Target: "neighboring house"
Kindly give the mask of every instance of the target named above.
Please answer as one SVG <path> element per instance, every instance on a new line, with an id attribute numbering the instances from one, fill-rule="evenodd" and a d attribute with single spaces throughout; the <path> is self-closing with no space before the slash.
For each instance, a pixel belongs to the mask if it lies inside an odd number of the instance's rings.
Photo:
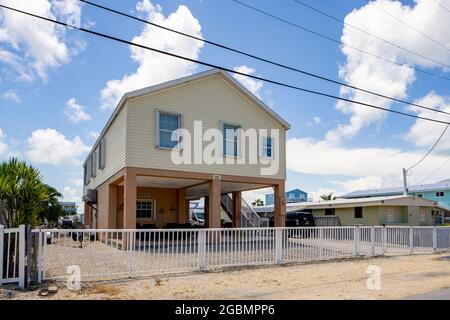
<path id="1" fill-rule="evenodd" d="M 75 202 L 58 202 L 62 207 L 66 215 L 70 216 L 72 215 L 76 215 L 77 213 L 77 207 Z"/>
<path id="2" fill-rule="evenodd" d="M 428 184 L 408 187 L 408 195 L 420 197 L 437 202 L 441 205 L 447 208 L 447 210 L 450 210 L 450 179 L 432 184 Z M 402 195 L 404 192 L 402 187 L 397 187 L 395 188 L 384 188 L 380 189 L 360 190 L 339 196 L 338 198 L 349 199 L 359 198 L 374 197 L 385 196 Z"/>
<path id="3" fill-rule="evenodd" d="M 422 225 L 427 226 L 444 224 L 444 208 L 440 207 L 437 202 L 413 196 L 388 196 L 381 197 L 350 199 L 339 199 L 327 201 L 308 202 L 292 204 L 287 204 L 287 212 L 298 211 L 312 212 L 314 216 L 337 216 L 342 225 L 413 225 L 417 226 Z M 255 208 L 255 211 L 259 213 L 269 212 L 273 210 L 272 206 Z"/>
<path id="4" fill-rule="evenodd" d="M 286 203 L 290 203 L 305 202 L 308 200 L 308 194 L 305 192 L 299 189 L 289 190 L 285 195 L 286 197 Z M 273 205 L 274 203 L 274 194 L 269 194 L 265 196 L 265 205 Z"/>
<path id="5" fill-rule="evenodd" d="M 219 70 L 212 69 L 201 73 L 131 92 L 124 95 L 97 140 L 84 163 L 84 224 L 94 228 L 114 228 L 163 227 L 172 224 L 189 224 L 189 201 L 204 198 L 206 227 L 221 227 L 221 214 L 222 198 L 226 195 L 233 195 L 233 226 L 240 226 L 242 197 L 240 192 L 273 186 L 276 196 L 275 207 L 276 225 L 284 225 L 286 164 L 285 155 L 285 134 L 291 126 L 228 74 Z M 257 163 L 223 164 L 218 163 L 208 164 L 203 162 L 178 164 L 173 160 L 172 151 L 181 151 L 196 162 L 209 142 L 194 143 L 208 129 L 215 129 L 226 133 L 219 145 L 223 143 L 218 159 L 231 162 L 244 160 L 249 148 L 246 137 L 242 137 L 239 129 L 246 130 L 252 128 L 258 130 L 258 146 Z M 177 137 L 176 129 L 187 128 L 194 140 L 191 147 L 186 140 L 181 148 L 177 149 L 177 141 L 172 141 L 170 136 Z M 272 175 L 263 175 L 261 169 L 267 167 L 267 162 L 275 159 L 279 165 Z M 203 131 L 198 136 L 196 130 L 200 120 Z M 271 129 L 279 130 L 279 138 L 272 136 Z M 264 134 L 259 129 L 269 132 Z"/>

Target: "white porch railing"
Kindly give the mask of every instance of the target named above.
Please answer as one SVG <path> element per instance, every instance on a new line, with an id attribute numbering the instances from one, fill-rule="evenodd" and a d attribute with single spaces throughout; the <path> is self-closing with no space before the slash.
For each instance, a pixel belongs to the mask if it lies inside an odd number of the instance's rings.
<path id="1" fill-rule="evenodd" d="M 38 281 L 68 277 L 67 271 L 69 266 L 78 266 L 83 280 L 150 275 L 173 272 L 177 273 L 234 266 L 265 265 L 285 263 L 326 260 L 365 256 L 389 255 L 431 252 L 450 249 L 450 227 L 377 227 L 364 226 L 360 227 L 347 226 L 341 227 L 258 228 L 221 229 L 127 230 L 106 229 L 102 230 L 33 230 L 39 239 L 38 270 Z M 52 233 L 51 243 L 44 240 L 48 231 Z"/>

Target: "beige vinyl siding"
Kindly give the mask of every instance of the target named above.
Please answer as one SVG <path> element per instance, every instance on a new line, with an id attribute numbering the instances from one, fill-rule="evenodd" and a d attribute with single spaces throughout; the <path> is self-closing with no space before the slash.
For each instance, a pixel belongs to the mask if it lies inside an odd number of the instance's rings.
<path id="1" fill-rule="evenodd" d="M 89 183 L 84 190 L 97 188 L 101 184 L 120 170 L 125 167 L 126 137 L 126 130 L 127 126 L 126 119 L 127 108 L 125 106 L 118 114 L 116 118 L 106 132 L 104 136 L 105 150 L 105 164 L 104 169 L 98 169 L 98 154 L 96 156 L 95 167 L 96 165 L 96 174 L 95 178 L 91 178 Z M 97 147 L 94 153 L 98 153 L 98 147 Z"/>
<path id="2" fill-rule="evenodd" d="M 276 156 L 279 160 L 279 169 L 276 175 L 267 177 L 285 179 L 286 174 L 285 153 L 285 131 L 280 124 L 247 99 L 237 90 L 219 76 L 215 75 L 149 95 L 132 99 L 127 102 L 127 118 L 128 122 L 126 162 L 126 166 L 189 171 L 247 176 L 260 176 L 260 164 L 252 165 L 248 164 L 236 165 L 199 165 L 176 165 L 171 160 L 171 151 L 156 148 L 157 143 L 155 135 L 156 131 L 155 124 L 156 110 L 170 112 L 182 115 L 182 127 L 187 128 L 193 135 L 194 121 L 203 121 L 203 132 L 209 128 L 221 129 L 221 122 L 239 124 L 244 131 L 249 128 L 264 129 L 278 128 L 280 133 L 279 152 Z"/>

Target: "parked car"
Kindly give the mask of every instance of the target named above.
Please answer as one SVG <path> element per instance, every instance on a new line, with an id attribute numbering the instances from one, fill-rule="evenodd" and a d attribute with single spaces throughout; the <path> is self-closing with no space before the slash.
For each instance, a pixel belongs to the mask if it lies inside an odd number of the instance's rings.
<path id="1" fill-rule="evenodd" d="M 194 210 L 192 210 L 192 212 L 190 222 L 192 226 L 202 226 L 202 228 L 205 224 L 205 221 L 204 212 L 197 212 Z"/>
<path id="2" fill-rule="evenodd" d="M 67 229 L 72 229 L 74 228 L 74 224 L 72 219 L 68 217 L 65 217 L 61 218 L 59 225 L 60 228 Z"/>
<path id="3" fill-rule="evenodd" d="M 305 227 L 303 226 L 311 227 L 315 226 L 314 217 L 312 213 L 299 211 L 297 212 L 288 212 L 286 215 L 285 226 L 288 227 Z M 269 220 L 269 225 L 270 227 L 274 227 L 275 223 L 274 222 L 274 217 L 272 216 Z"/>

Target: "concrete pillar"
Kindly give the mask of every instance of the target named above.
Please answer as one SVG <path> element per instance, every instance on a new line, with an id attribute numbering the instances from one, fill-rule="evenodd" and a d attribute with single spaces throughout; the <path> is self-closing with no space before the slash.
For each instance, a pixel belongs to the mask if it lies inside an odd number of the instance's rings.
<path id="1" fill-rule="evenodd" d="M 124 201 L 123 224 L 123 229 L 136 229 L 136 204 L 137 190 L 136 175 L 131 169 L 126 169 L 124 177 Z"/>
<path id="2" fill-rule="evenodd" d="M 179 224 L 185 224 L 189 222 L 188 212 L 189 212 L 186 201 L 186 189 L 184 188 L 179 188 L 177 192 L 177 196 L 178 204 L 177 209 L 178 207 L 178 219 L 177 219 Z"/>
<path id="3" fill-rule="evenodd" d="M 84 201 L 84 218 L 83 223 L 86 229 L 87 228 L 91 228 L 91 217 L 90 208 L 86 201 Z"/>
<path id="4" fill-rule="evenodd" d="M 208 213 L 208 225 L 207 223 L 208 228 L 221 228 L 221 215 L 220 211 L 221 207 L 220 203 L 221 199 L 221 181 L 218 179 L 214 179 L 209 182 L 209 190 Z"/>
<path id="5" fill-rule="evenodd" d="M 241 225 L 241 209 L 242 197 L 241 192 L 234 192 L 232 193 L 233 203 L 232 223 L 232 228 L 239 228 Z"/>
<path id="6" fill-rule="evenodd" d="M 275 227 L 284 227 L 285 225 L 286 206 L 285 191 L 285 185 L 284 181 L 274 186 L 273 185 L 274 193 L 274 217 Z"/>
<path id="7" fill-rule="evenodd" d="M 107 213 L 108 217 L 107 222 L 107 228 L 116 228 L 117 226 L 117 215 L 118 209 L 117 205 L 118 195 L 118 189 L 117 185 L 110 184 L 108 187 L 108 204 Z"/>

